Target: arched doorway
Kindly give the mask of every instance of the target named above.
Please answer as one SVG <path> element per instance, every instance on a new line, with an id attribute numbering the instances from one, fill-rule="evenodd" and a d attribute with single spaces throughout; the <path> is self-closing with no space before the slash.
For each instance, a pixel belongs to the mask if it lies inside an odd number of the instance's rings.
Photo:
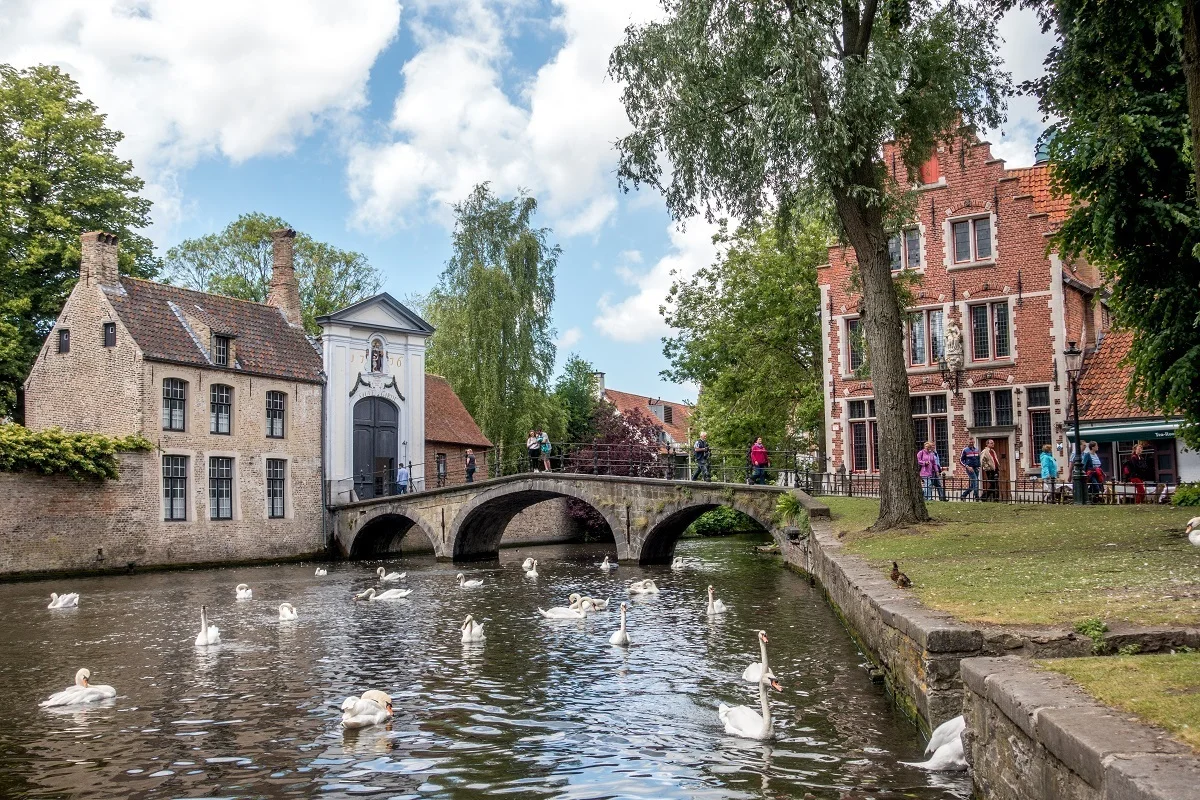
<path id="1" fill-rule="evenodd" d="M 355 404 L 353 412 L 353 468 L 355 491 L 360 500 L 368 499 L 393 493 L 398 449 L 398 425 L 399 413 L 396 405 L 382 397 L 365 397 Z"/>

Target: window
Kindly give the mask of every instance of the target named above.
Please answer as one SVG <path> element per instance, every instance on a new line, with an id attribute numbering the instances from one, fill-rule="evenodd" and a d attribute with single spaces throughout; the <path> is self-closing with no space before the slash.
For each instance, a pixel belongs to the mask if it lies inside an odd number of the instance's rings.
<path id="1" fill-rule="evenodd" d="M 163 380 L 162 429 L 170 431 L 185 431 L 186 387 L 186 382 L 179 379 L 169 378 Z"/>
<path id="2" fill-rule="evenodd" d="M 1010 317 L 1007 301 L 970 306 L 969 314 L 971 329 L 972 361 L 978 361 L 1009 358 L 1011 353 Z"/>
<path id="3" fill-rule="evenodd" d="M 232 520 L 233 459 L 229 457 L 209 457 L 209 486 L 210 518 L 214 520 Z"/>
<path id="4" fill-rule="evenodd" d="M 925 396 L 914 396 L 910 398 L 915 442 L 917 447 L 922 447 L 925 441 L 933 441 L 942 466 L 949 469 L 949 448 L 947 399 L 944 394 Z"/>
<path id="5" fill-rule="evenodd" d="M 922 185 L 928 185 L 937 183 L 940 179 L 940 167 L 937 155 L 936 153 L 919 168 L 919 180 Z"/>
<path id="6" fill-rule="evenodd" d="M 889 237 L 888 245 L 892 271 L 898 271 L 902 269 L 919 269 L 921 265 L 921 242 L 919 229 L 914 227 L 906 229 Z"/>
<path id="7" fill-rule="evenodd" d="M 941 309 L 921 311 L 910 313 L 908 331 L 908 356 L 910 366 L 936 365 L 944 354 L 944 333 L 943 324 L 944 314 Z"/>
<path id="8" fill-rule="evenodd" d="M 116 323 L 113 322 L 103 323 L 103 346 L 107 348 L 116 347 Z"/>
<path id="9" fill-rule="evenodd" d="M 850 422 L 850 443 L 851 467 L 853 472 L 869 472 L 878 470 L 877 452 L 878 448 L 878 431 L 875 419 L 875 400 L 855 400 L 848 403 Z"/>
<path id="10" fill-rule="evenodd" d="M 989 260 L 993 257 L 991 219 L 989 215 L 973 219 L 954 221 L 951 226 L 954 262 L 958 264 Z"/>
<path id="11" fill-rule="evenodd" d="M 846 325 L 849 372 L 858 372 L 865 364 L 865 341 L 860 318 L 848 319 Z"/>
<path id="12" fill-rule="evenodd" d="M 285 393 L 276 391 L 267 391 L 266 396 L 266 414 L 267 426 L 266 437 L 271 438 L 284 438 L 285 409 L 286 397 Z"/>
<path id="13" fill-rule="evenodd" d="M 663 419 L 665 424 L 673 424 L 673 408 L 670 406 L 664 406 L 663 412 L 664 416 Z"/>
<path id="14" fill-rule="evenodd" d="M 210 426 L 210 433 L 214 434 L 229 435 L 231 431 L 231 423 L 230 425 L 232 389 L 228 386 L 216 384 L 211 387 Z"/>
<path id="15" fill-rule="evenodd" d="M 229 362 L 229 348 L 230 340 L 228 336 L 213 335 L 213 361 L 216 366 L 228 366 Z"/>
<path id="16" fill-rule="evenodd" d="M 1032 387 L 1027 390 L 1027 402 L 1031 435 L 1031 463 L 1036 467 L 1039 463 L 1043 445 L 1052 444 L 1052 430 L 1049 387 Z"/>
<path id="17" fill-rule="evenodd" d="M 1013 404 L 1012 391 L 1008 389 L 993 391 L 989 390 L 972 392 L 973 427 L 1013 426 Z"/>
<path id="18" fill-rule="evenodd" d="M 266 463 L 267 481 L 266 491 L 268 514 L 268 518 L 283 518 L 285 514 L 285 479 L 286 461 L 282 459 L 267 459 Z"/>
<path id="19" fill-rule="evenodd" d="M 186 456 L 164 455 L 162 459 L 163 492 L 164 506 L 164 521 L 177 521 L 186 520 L 187 476 L 187 466 L 188 460 Z"/>
<path id="20" fill-rule="evenodd" d="M 69 329 L 61 329 L 58 331 L 57 350 L 58 353 L 68 353 L 70 349 L 70 333 Z"/>

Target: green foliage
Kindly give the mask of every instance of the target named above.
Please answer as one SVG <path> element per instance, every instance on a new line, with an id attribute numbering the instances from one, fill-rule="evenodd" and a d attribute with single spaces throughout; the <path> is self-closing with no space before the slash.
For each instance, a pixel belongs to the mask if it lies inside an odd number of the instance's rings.
<path id="1" fill-rule="evenodd" d="M 17 390 L 25 378 L 40 347 L 77 279 L 80 260 L 79 233 L 100 229 L 120 236 L 120 271 L 140 277 L 153 277 L 157 269 L 150 240 L 136 232 L 149 225 L 150 200 L 138 196 L 144 182 L 133 174 L 133 165 L 116 157 L 115 150 L 123 135 L 105 126 L 105 118 L 91 102 L 81 97 L 78 85 L 57 67 L 40 65 L 21 70 L 0 63 L 0 418 L 16 412 Z"/>
<path id="2" fill-rule="evenodd" d="M 691 524 L 685 532 L 685 535 L 704 536 L 720 536 L 743 532 L 754 532 L 761 531 L 762 527 L 751 518 L 743 513 L 727 507 L 718 507 L 703 514 Z"/>
<path id="3" fill-rule="evenodd" d="M 796 526 L 801 519 L 807 519 L 807 513 L 797 497 L 792 492 L 787 492 L 779 496 L 775 511 L 778 521 L 785 526 Z"/>
<path id="4" fill-rule="evenodd" d="M 1117 651 L 1118 655 L 1125 656 L 1129 656 L 1136 655 L 1141 652 L 1141 646 L 1135 642 L 1121 646 Z"/>
<path id="5" fill-rule="evenodd" d="M 598 402 L 593 376 L 594 368 L 590 363 L 573 353 L 567 358 L 563 372 L 556 382 L 553 396 L 566 415 L 565 433 L 567 441 L 576 443 L 591 442 L 596 432 L 593 418 Z"/>
<path id="6" fill-rule="evenodd" d="M 672 366 L 662 376 L 677 382 L 693 382 L 702 386 L 691 426 L 707 431 L 713 448 L 743 451 L 759 435 L 778 449 L 798 449 L 821 443 L 824 410 L 821 377 L 820 297 L 815 269 L 827 260 L 828 225 L 819 209 L 811 209 L 796 218 L 786 242 L 782 244 L 774 226 L 748 226 L 731 235 L 723 230 L 719 238 L 727 247 L 722 257 L 690 278 L 674 282 L 662 313 L 676 334 L 664 341 L 664 354 Z"/>
<path id="7" fill-rule="evenodd" d="M 452 255 L 435 289 L 422 301 L 426 318 L 439 330 L 428 351 L 429 369 L 446 377 L 489 439 L 506 451 L 521 451 L 528 429 L 546 429 L 552 438 L 560 438 L 565 431 L 568 415 L 546 392 L 556 353 L 549 317 L 555 294 L 554 275 L 561 248 L 549 243 L 551 230 L 531 227 L 537 201 L 523 193 L 504 202 L 492 194 L 487 184 L 479 185 L 457 206 Z"/>
<path id="8" fill-rule="evenodd" d="M 273 260 L 271 231 L 289 226 L 283 219 L 255 212 L 241 215 L 220 232 L 182 241 L 167 252 L 164 265 L 167 276 L 174 283 L 201 291 L 261 302 L 268 297 Z M 339 249 L 298 231 L 293 243 L 295 264 L 299 286 L 304 326 L 311 335 L 320 332 L 314 319 L 334 312 L 376 293 L 381 285 L 381 276 L 363 254 Z"/>
<path id="9" fill-rule="evenodd" d="M 1093 640 L 1092 653 L 1096 655 L 1104 654 L 1106 647 L 1104 635 L 1109 629 L 1106 623 L 1098 617 L 1078 621 L 1073 627 L 1076 632 Z"/>
<path id="10" fill-rule="evenodd" d="M 138 435 L 115 437 L 90 433 L 67 433 L 56 427 L 41 431 L 32 431 L 19 424 L 0 424 L 0 472 L 35 472 L 47 475 L 67 475 L 77 480 L 92 479 L 116 479 L 118 475 L 117 453 L 123 451 L 141 451 L 153 449 L 153 443 Z"/>
<path id="11" fill-rule="evenodd" d="M 1200 483 L 1187 483 L 1178 485 L 1172 495 L 1172 505 L 1177 506 L 1200 506 Z"/>

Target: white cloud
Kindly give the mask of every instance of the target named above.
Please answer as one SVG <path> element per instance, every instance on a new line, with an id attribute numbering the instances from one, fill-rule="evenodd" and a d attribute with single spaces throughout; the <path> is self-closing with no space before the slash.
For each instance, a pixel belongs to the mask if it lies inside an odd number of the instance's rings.
<path id="1" fill-rule="evenodd" d="M 1053 43 L 1053 35 L 1042 34 L 1035 11 L 1027 9 L 1014 9 L 1005 15 L 998 25 L 998 33 L 1002 40 L 998 51 L 1004 62 L 1004 68 L 1011 72 L 1015 86 L 1041 76 L 1044 72 L 1043 62 Z M 994 157 L 1006 159 L 1008 168 L 1026 166 L 1033 163 L 1038 138 L 1048 123 L 1042 121 L 1035 97 L 1020 96 L 1009 99 L 1008 120 L 1000 131 L 991 131 L 989 137 L 993 143 L 992 152 Z"/>
<path id="2" fill-rule="evenodd" d="M 181 206 L 177 177 L 203 159 L 222 156 L 236 163 L 259 155 L 287 153 L 301 137 L 361 106 L 371 65 L 396 34 L 401 13 L 398 0 L 255 0 L 206 0 L 200 3 L 168 0 L 5 0 L 0 17 L 0 49 L 7 63 L 20 67 L 41 63 L 59 65 L 80 83 L 82 92 L 109 116 L 109 125 L 126 134 L 118 150 L 147 182 L 157 222 L 170 224 Z"/>
<path id="3" fill-rule="evenodd" d="M 558 338 L 556 342 L 556 346 L 560 352 L 568 351 L 582 340 L 582 331 L 577 327 L 571 327 L 563 332 Z"/>
<path id="4" fill-rule="evenodd" d="M 692 218 L 683 230 L 673 225 L 668 227 L 671 249 L 647 271 L 640 274 L 634 273 L 628 264 L 620 264 L 614 269 L 624 281 L 636 286 L 637 292 L 615 303 L 608 293 L 598 300 L 599 313 L 593 321 L 594 326 L 611 339 L 623 342 L 640 342 L 665 335 L 669 330 L 659 310 L 666 300 L 669 289 L 674 281 L 688 278 L 715 260 L 718 250 L 712 239 L 719 227 L 700 218 Z"/>

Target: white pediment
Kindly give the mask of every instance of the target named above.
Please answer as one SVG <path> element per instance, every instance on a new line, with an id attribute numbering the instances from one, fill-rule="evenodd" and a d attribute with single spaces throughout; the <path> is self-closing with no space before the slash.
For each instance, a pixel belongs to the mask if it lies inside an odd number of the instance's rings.
<path id="1" fill-rule="evenodd" d="M 319 324 L 335 323 L 339 325 L 364 328 L 374 331 L 414 334 L 427 336 L 433 333 L 433 328 L 422 318 L 386 293 L 381 293 L 318 320 Z"/>

